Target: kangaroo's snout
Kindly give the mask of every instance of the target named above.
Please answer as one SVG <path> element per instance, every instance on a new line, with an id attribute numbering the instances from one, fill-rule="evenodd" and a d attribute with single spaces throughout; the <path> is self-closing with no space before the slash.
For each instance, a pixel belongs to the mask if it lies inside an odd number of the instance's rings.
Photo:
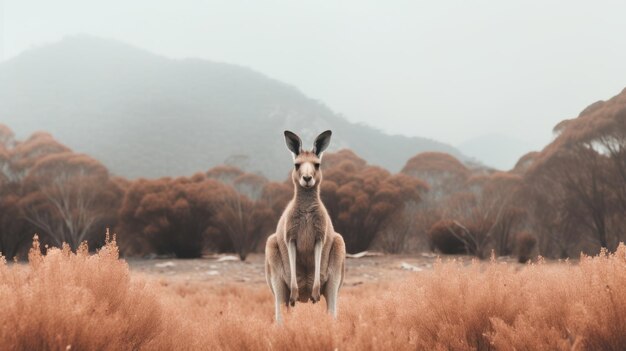
<path id="1" fill-rule="evenodd" d="M 320 180 L 319 176 L 320 177 L 319 173 L 307 172 L 303 174 L 302 173 L 298 183 L 303 187 L 306 188 L 311 188 L 315 186 L 318 182 Z"/>

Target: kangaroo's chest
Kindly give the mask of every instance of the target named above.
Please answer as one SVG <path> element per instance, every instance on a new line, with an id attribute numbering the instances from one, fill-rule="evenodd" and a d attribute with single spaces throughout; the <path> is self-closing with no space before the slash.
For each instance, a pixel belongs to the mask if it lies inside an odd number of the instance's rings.
<path id="1" fill-rule="evenodd" d="M 295 239 L 296 243 L 297 252 L 299 256 L 312 256 L 314 251 L 314 245 L 317 240 L 325 241 L 326 225 L 325 217 L 315 211 L 314 212 L 294 213 L 290 221 L 291 225 L 287 232 L 288 236 Z"/>

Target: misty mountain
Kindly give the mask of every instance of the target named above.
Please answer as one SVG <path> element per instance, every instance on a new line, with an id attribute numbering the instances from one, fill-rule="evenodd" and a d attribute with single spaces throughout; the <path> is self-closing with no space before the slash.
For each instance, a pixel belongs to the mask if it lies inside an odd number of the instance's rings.
<path id="1" fill-rule="evenodd" d="M 119 42 L 86 36 L 74 36 L 54 44 L 32 49 L 0 65 L 0 123 L 7 124 L 21 139 L 38 130 L 49 131 L 60 141 L 77 151 L 89 154 L 100 160 L 114 173 L 131 178 L 188 175 L 225 162 L 278 179 L 283 179 L 291 165 L 291 158 L 284 145 L 282 131 L 288 129 L 298 133 L 309 147 L 318 132 L 331 128 L 334 133 L 330 151 L 346 148 L 352 149 L 371 163 L 397 172 L 411 156 L 424 151 L 443 151 L 462 158 L 460 152 L 451 146 L 424 138 L 391 136 L 368 126 L 349 122 L 318 101 L 308 98 L 295 88 L 244 67 L 198 59 L 169 59 Z"/>
<path id="2" fill-rule="evenodd" d="M 487 165 L 502 170 L 510 170 L 521 157 L 534 147 L 528 143 L 518 139 L 499 134 L 492 133 L 469 139 L 456 146 L 467 156 L 480 160 L 484 160 Z"/>

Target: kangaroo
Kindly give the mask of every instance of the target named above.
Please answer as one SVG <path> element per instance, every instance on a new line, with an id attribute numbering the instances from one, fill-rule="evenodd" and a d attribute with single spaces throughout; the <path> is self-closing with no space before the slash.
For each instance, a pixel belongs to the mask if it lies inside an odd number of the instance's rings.
<path id="1" fill-rule="evenodd" d="M 329 145 L 332 132 L 328 130 L 317 136 L 312 151 L 303 151 L 301 138 L 289 131 L 284 132 L 287 148 L 293 153 L 294 167 L 291 172 L 291 178 L 294 185 L 294 196 L 285 209 L 277 224 L 276 232 L 268 237 L 265 250 L 265 269 L 266 279 L 275 299 L 275 321 L 282 324 L 281 304 L 295 306 L 296 301 L 305 302 L 310 300 L 314 303 L 319 302 L 321 293 L 325 298 L 328 312 L 335 318 L 337 317 L 337 307 L 338 293 L 344 278 L 345 245 L 342 236 L 335 232 L 329 215 L 320 198 L 320 186 L 322 179 L 322 172 L 320 168 L 323 152 Z"/>

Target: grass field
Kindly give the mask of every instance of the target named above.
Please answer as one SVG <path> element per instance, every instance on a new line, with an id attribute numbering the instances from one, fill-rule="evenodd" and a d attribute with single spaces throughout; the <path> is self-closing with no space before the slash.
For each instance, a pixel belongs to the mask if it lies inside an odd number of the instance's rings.
<path id="1" fill-rule="evenodd" d="M 111 242 L 95 255 L 89 255 L 85 247 L 77 251 L 51 249 L 45 257 L 33 251 L 28 265 L 3 262 L 0 266 L 0 298 L 3 306 L 0 321 L 0 341 L 3 349 L 26 350 L 46 349 L 57 350 L 215 350 L 256 350 L 310 349 L 319 350 L 411 349 L 426 350 L 623 350 L 626 344 L 626 248 L 622 245 L 615 254 L 586 257 L 575 263 L 539 263 L 522 265 L 507 261 L 476 262 L 439 260 L 428 255 L 418 257 L 389 256 L 348 260 L 347 280 L 340 294 L 338 321 L 325 314 L 325 304 L 300 304 L 285 313 L 285 325 L 274 325 L 272 298 L 263 278 L 262 255 L 255 255 L 246 263 L 214 259 L 169 261 L 157 260 L 124 261 L 119 259 L 115 242 Z"/>

